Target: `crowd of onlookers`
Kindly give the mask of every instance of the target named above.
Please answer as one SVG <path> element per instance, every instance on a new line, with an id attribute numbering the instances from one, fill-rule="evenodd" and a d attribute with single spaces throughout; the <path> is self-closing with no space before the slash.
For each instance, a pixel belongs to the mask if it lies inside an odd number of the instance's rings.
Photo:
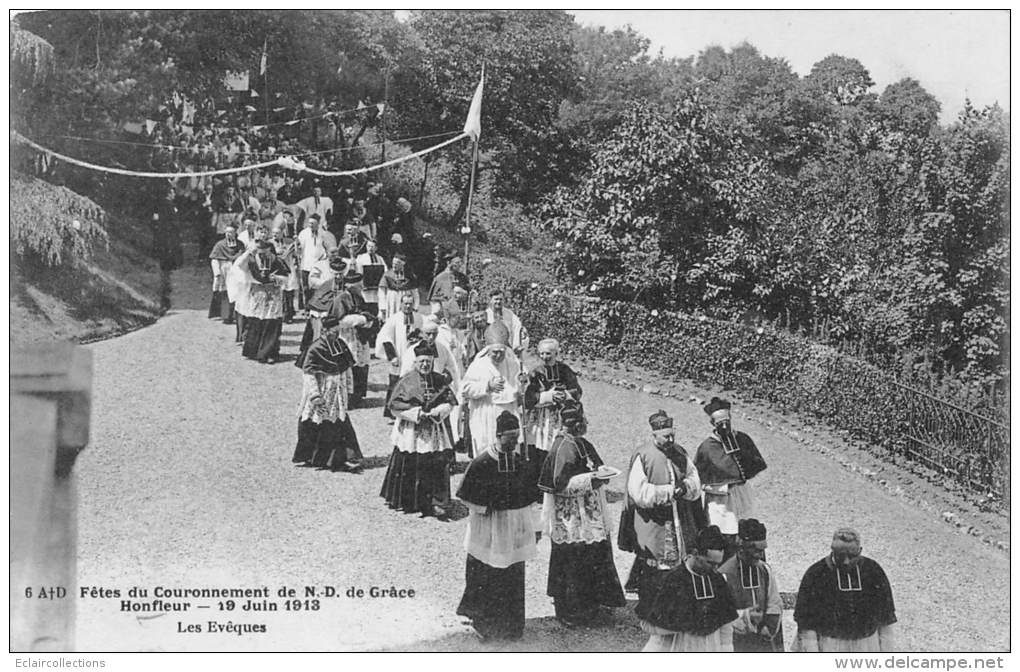
<path id="1" fill-rule="evenodd" d="M 317 215 L 327 246 L 334 247 L 352 225 L 357 230 L 361 248 L 369 239 L 389 262 L 397 252 L 406 256 L 408 269 L 421 283 L 428 283 L 436 271 L 437 259 L 432 241 L 416 227 L 411 202 L 386 188 L 376 175 L 349 177 L 320 177 L 272 165 L 223 175 L 183 177 L 172 181 L 173 194 L 159 200 L 155 210 L 163 215 L 155 229 L 155 252 L 163 268 L 177 268 L 183 261 L 180 244 L 190 239 L 198 247 L 198 258 L 203 260 L 230 227 L 239 235 L 256 225 L 282 228 L 282 239 L 293 240 L 311 224 L 311 215 Z M 162 172 L 200 172 L 254 166 L 284 156 L 293 156 L 310 167 L 328 171 L 349 168 L 354 157 L 336 146 L 335 135 L 344 118 L 321 105 L 306 110 L 302 105 L 287 114 L 293 121 L 259 125 L 260 115 L 236 106 L 233 110 L 198 112 L 182 100 L 167 121 L 152 128 L 149 137 L 153 145 L 149 159 L 150 168 Z"/>

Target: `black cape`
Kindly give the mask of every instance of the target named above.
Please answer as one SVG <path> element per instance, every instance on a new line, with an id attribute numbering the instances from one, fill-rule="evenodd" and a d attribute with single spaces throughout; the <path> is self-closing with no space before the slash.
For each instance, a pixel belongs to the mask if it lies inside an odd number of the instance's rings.
<path id="1" fill-rule="evenodd" d="M 862 557 L 858 563 L 860 582 L 856 581 L 857 573 L 852 571 L 848 577 L 845 570 L 836 568 L 828 557 L 813 564 L 805 573 L 798 592 L 794 616 L 800 630 L 814 630 L 821 636 L 843 639 L 861 639 L 873 635 L 880 626 L 889 625 L 897 621 L 890 583 L 880 565 L 870 558 Z M 860 590 L 840 590 L 840 582 L 845 586 Z M 843 573 L 843 577 L 837 576 L 837 572 Z"/>
<path id="2" fill-rule="evenodd" d="M 658 592 L 647 609 L 636 615 L 657 627 L 674 632 L 682 632 L 700 636 L 708 635 L 738 617 L 734 601 L 726 580 L 721 574 L 714 572 L 704 576 L 704 580 L 710 587 L 709 591 L 699 590 L 702 595 L 712 594 L 708 599 L 696 599 L 695 582 L 701 583 L 703 577 L 692 574 L 683 563 L 663 576 Z"/>
<path id="3" fill-rule="evenodd" d="M 338 375 L 354 365 L 354 357 L 347 346 L 335 331 L 328 331 L 311 344 L 305 354 L 302 369 L 304 373 L 321 373 L 329 375 Z"/>
<path id="4" fill-rule="evenodd" d="M 541 493 L 538 488 L 538 463 L 534 461 L 524 461 L 517 452 L 501 453 L 495 458 L 490 451 L 485 451 L 476 457 L 470 463 L 456 495 L 459 499 L 481 507 L 487 507 L 493 510 L 512 510 L 524 508 L 541 500 Z"/>
<path id="5" fill-rule="evenodd" d="M 738 451 L 727 454 L 719 437 L 714 434 L 709 436 L 699 445 L 695 457 L 695 463 L 702 484 L 725 484 L 746 482 L 765 469 L 767 465 L 751 438 L 743 432 L 736 431 L 734 434 Z"/>

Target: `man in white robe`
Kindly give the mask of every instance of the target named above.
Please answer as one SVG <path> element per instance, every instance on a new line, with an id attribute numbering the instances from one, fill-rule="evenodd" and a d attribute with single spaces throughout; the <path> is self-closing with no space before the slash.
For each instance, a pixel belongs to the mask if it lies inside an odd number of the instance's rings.
<path id="1" fill-rule="evenodd" d="M 423 324 L 422 314 L 415 312 L 415 299 L 409 294 L 401 298 L 400 311 L 390 316 L 383 325 L 377 338 L 376 349 L 376 357 L 389 361 L 389 380 L 384 408 L 384 417 L 393 419 L 388 404 L 393 389 L 400 377 L 402 358 L 408 347 L 408 336 L 416 329 L 420 330 Z"/>
<path id="2" fill-rule="evenodd" d="M 508 347 L 509 335 L 501 323 L 486 328 L 486 347 L 479 352 L 468 368 L 462 381 L 461 392 L 468 401 L 469 409 L 469 420 L 473 454 L 478 455 L 496 443 L 496 418 L 504 411 L 508 411 L 519 417 L 519 410 L 522 379 L 520 362 Z"/>

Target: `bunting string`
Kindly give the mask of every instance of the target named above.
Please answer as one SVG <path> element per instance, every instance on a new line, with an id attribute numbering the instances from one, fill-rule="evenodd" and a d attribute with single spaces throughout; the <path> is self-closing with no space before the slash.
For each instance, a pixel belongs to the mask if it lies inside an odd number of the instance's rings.
<path id="1" fill-rule="evenodd" d="M 186 146 L 139 142 L 109 139 L 91 138 L 78 136 L 60 135 L 55 137 L 74 141 L 101 144 L 114 144 L 144 147 L 152 149 L 163 149 L 178 150 L 187 152 L 196 151 L 200 152 L 213 151 L 221 152 L 225 149 L 197 144 Z M 296 157 L 309 156 L 350 151 L 398 143 L 403 143 L 441 137 L 447 137 L 458 133 L 458 130 L 441 133 L 410 137 L 389 139 L 385 143 L 381 142 L 362 144 L 351 147 L 343 147 L 303 152 L 289 155 Z M 247 151 L 237 150 L 233 154 L 242 155 L 263 155 L 267 152 Z"/>
<path id="2" fill-rule="evenodd" d="M 101 166 L 67 156 L 42 146 L 17 132 L 11 130 L 11 141 L 23 144 L 47 155 L 70 164 L 96 171 L 132 177 L 174 179 L 212 176 L 239 173 L 274 166 L 289 170 L 305 172 L 324 177 L 352 176 L 366 173 L 408 161 L 431 153 L 465 138 L 470 137 L 468 133 L 462 132 L 455 137 L 423 150 L 379 164 L 356 169 L 340 171 L 322 171 L 308 167 L 303 163 L 290 156 L 279 157 L 273 160 L 245 166 L 205 171 L 190 171 L 169 173 L 138 171 L 112 167 Z"/>
<path id="3" fill-rule="evenodd" d="M 457 136 L 432 147 L 421 150 L 404 157 L 400 157 L 377 165 L 356 169 L 341 171 L 322 171 L 306 167 L 302 165 L 301 169 L 312 174 L 325 177 L 351 176 L 367 173 L 376 170 L 399 164 L 411 159 L 420 157 L 435 151 L 459 141 L 465 138 L 471 137 L 469 133 L 461 132 Z"/>
<path id="4" fill-rule="evenodd" d="M 362 104 L 358 107 L 341 110 L 329 111 L 316 115 L 294 119 L 282 122 L 274 122 L 266 124 L 254 124 L 247 127 L 250 130 L 257 130 L 269 127 L 289 125 L 293 125 L 305 121 L 315 120 L 332 116 L 338 116 L 347 114 L 353 112 L 370 109 L 374 107 L 377 109 L 385 103 L 373 103 L 371 104 Z M 278 108 L 274 108 L 274 112 L 278 110 Z"/>

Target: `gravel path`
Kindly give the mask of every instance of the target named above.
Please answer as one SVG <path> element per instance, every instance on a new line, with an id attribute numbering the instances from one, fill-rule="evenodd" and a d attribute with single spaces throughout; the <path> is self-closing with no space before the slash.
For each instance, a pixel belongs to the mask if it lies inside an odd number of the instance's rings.
<path id="1" fill-rule="evenodd" d="M 175 274 L 174 310 L 150 328 L 90 346 L 95 358 L 92 443 L 79 458 L 79 586 L 119 589 L 121 596 L 78 600 L 77 646 L 81 651 L 314 651 L 361 650 L 484 651 L 454 613 L 463 585 L 465 520 L 444 523 L 390 511 L 378 496 L 390 449 L 381 407 L 386 368 L 373 361 L 369 405 L 351 413 L 369 467 L 360 475 L 326 472 L 292 466 L 300 372 L 288 360 L 270 367 L 242 359 L 231 328 L 205 318 L 207 284 L 204 272 L 191 267 Z M 769 528 L 771 560 L 783 591 L 793 592 L 805 568 L 825 553 L 833 528 L 848 523 L 861 531 L 866 554 L 882 562 L 890 578 L 897 602 L 902 648 L 914 651 L 984 651 L 1009 649 L 1009 557 L 922 510 L 763 423 L 744 418 L 739 426 L 756 439 L 770 467 L 754 482 L 760 517 Z M 706 417 L 696 404 L 658 397 L 582 379 L 591 427 L 589 436 L 609 464 L 624 468 L 635 444 L 648 438 L 646 416 L 661 406 L 677 418 L 678 440 L 691 451 L 707 431 Z M 504 650 L 635 651 L 645 642 L 628 607 L 602 628 L 566 631 L 553 620 L 551 600 L 544 595 L 549 547 L 543 540 L 539 559 L 527 565 L 528 621 L 525 640 Z M 155 599 L 154 588 L 255 587 L 267 586 L 279 612 L 254 612 L 218 610 L 217 599 L 165 598 L 172 602 L 191 601 L 191 610 L 160 615 L 120 611 L 131 587 L 148 588 L 147 602 Z M 278 589 L 290 586 L 302 597 L 306 586 L 337 589 L 337 597 L 320 597 L 318 612 L 288 611 Z M 267 625 L 265 634 L 207 633 L 209 621 Z M 414 598 L 368 597 L 372 586 L 415 590 Z M 296 352 L 302 324 L 284 326 L 284 355 Z M 623 475 L 608 486 L 614 520 L 619 516 L 623 485 Z M 617 569 L 625 576 L 633 557 L 616 551 Z M 365 597 L 346 597 L 350 587 L 364 589 Z M 179 632 L 199 623 L 202 633 Z"/>

